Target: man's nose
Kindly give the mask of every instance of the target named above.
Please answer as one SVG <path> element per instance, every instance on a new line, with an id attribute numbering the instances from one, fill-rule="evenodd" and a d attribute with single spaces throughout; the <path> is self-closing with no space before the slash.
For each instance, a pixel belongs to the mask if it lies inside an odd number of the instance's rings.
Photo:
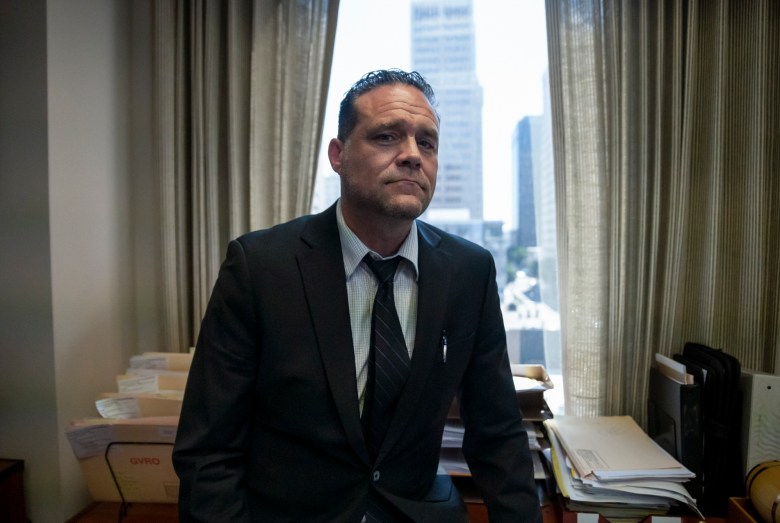
<path id="1" fill-rule="evenodd" d="M 398 160 L 401 165 L 413 168 L 419 168 L 421 165 L 421 157 L 419 148 L 416 139 L 410 138 L 402 142 L 402 149 L 399 155 Z"/>

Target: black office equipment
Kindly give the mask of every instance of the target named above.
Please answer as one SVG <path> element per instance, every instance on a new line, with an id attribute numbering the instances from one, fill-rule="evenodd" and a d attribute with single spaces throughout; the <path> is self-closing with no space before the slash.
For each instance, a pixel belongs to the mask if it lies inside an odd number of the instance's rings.
<path id="1" fill-rule="evenodd" d="M 684 345 L 682 357 L 674 357 L 679 361 L 684 362 L 688 371 L 698 377 L 701 388 L 701 404 L 703 447 L 701 474 L 701 496 L 698 500 L 698 507 L 708 515 L 721 516 L 726 514 L 728 497 L 744 495 L 744 488 L 742 484 L 740 431 L 741 415 L 740 379 L 741 369 L 738 359 L 718 349 L 714 349 L 702 344 L 688 342 Z"/>
<path id="2" fill-rule="evenodd" d="M 701 498 L 702 454 L 702 438 L 700 402 L 701 398 L 701 388 L 699 384 L 683 384 L 667 376 L 655 366 L 650 371 L 648 402 L 648 435 L 665 450 L 692 472 L 696 474 L 695 478 L 686 483 L 686 487 L 692 496 L 697 499 Z"/>

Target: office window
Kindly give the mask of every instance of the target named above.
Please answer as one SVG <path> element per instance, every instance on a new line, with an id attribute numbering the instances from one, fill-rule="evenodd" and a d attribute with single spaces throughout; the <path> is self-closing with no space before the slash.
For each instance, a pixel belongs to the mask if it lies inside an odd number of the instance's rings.
<path id="1" fill-rule="evenodd" d="M 329 95 L 312 212 L 319 212 L 333 203 L 339 195 L 339 178 L 331 171 L 326 152 L 328 141 L 336 134 L 338 105 L 344 93 L 356 79 L 369 70 L 394 67 L 422 72 L 436 91 L 442 122 L 437 192 L 423 220 L 480 244 L 491 251 L 495 258 L 511 362 L 544 364 L 558 389 L 548 399 L 554 412 L 562 412 L 559 302 L 557 289 L 555 213 L 544 0 L 401 0 L 390 3 L 377 0 L 341 0 Z"/>

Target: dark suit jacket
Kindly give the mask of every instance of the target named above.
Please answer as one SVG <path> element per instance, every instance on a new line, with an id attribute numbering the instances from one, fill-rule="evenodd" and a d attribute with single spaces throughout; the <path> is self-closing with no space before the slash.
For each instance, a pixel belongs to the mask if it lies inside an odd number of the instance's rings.
<path id="1" fill-rule="evenodd" d="M 245 235 L 230 244 L 204 318 L 187 385 L 173 458 L 180 481 L 180 516 L 182 521 L 296 521 L 361 521 L 370 489 L 375 489 L 415 521 L 456 521 L 463 508 L 449 478 L 436 475 L 443 425 L 454 396 L 460 394 L 461 415 L 466 427 L 464 450 L 473 475 L 483 492 L 492 521 L 531 522 L 540 520 L 527 441 L 515 401 L 491 255 L 482 248 L 419 221 L 419 278 L 417 331 L 410 376 L 375 464 L 370 463 L 361 428 L 344 266 L 334 206 L 323 213 Z M 448 353 L 443 362 L 441 332 L 448 334 Z"/>

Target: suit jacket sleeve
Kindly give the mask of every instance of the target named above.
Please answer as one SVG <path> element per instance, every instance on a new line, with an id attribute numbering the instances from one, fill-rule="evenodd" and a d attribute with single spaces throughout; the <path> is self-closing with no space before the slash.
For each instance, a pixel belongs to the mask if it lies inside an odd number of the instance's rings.
<path id="1" fill-rule="evenodd" d="M 460 395 L 461 415 L 466 429 L 464 437 L 463 451 L 475 481 L 483 492 L 491 522 L 541 522 L 541 513 L 533 475 L 533 467 L 527 439 L 517 404 L 506 347 L 506 336 L 497 291 L 495 265 L 490 258 L 490 268 L 479 326 L 477 330 L 473 355 L 463 381 Z"/>
<path id="2" fill-rule="evenodd" d="M 227 256 L 222 266 L 202 323 L 198 341 L 188 379 L 173 456 L 173 463 L 180 480 L 179 514 L 181 522 L 210 521 L 233 522 L 250 521 L 246 500 L 243 463 L 246 454 L 258 353 L 257 340 L 246 259 L 241 243 L 234 241 L 229 244 Z"/>

